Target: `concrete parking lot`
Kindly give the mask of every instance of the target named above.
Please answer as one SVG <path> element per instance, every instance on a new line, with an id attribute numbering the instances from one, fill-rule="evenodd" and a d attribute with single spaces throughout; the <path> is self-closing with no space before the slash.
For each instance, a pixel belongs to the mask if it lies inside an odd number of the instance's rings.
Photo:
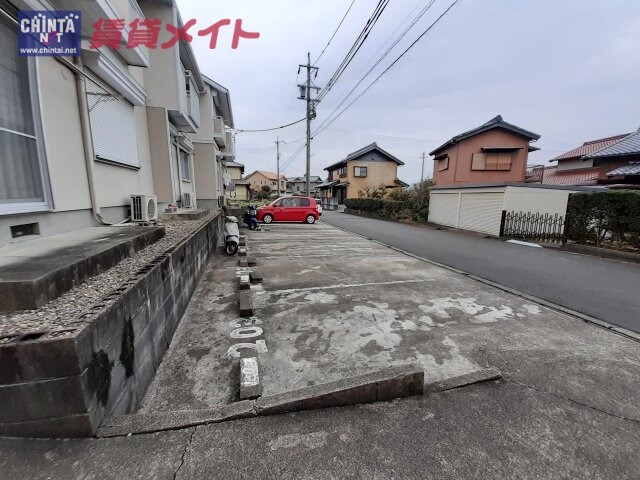
<path id="1" fill-rule="evenodd" d="M 537 388 L 543 388 L 624 416 L 640 418 L 640 405 L 633 400 L 640 390 L 640 344 L 631 340 L 428 263 L 419 260 L 320 222 L 315 225 L 275 224 L 267 231 L 249 233 L 250 255 L 255 256 L 265 283 L 252 286 L 255 314 L 251 321 L 265 347 L 258 355 L 265 396 L 370 372 L 392 365 L 416 363 L 425 370 L 425 382 L 444 379 L 488 367 L 500 368 L 506 378 Z M 143 405 L 142 412 L 206 408 L 233 401 L 235 384 L 229 347 L 245 339 L 230 337 L 239 320 L 235 300 L 237 259 L 217 258 L 199 287 Z"/>
<path id="2" fill-rule="evenodd" d="M 640 443 L 640 345 L 633 340 L 538 305 L 321 223 L 313 226 L 275 224 L 269 231 L 250 233 L 250 248 L 264 277 L 264 284 L 251 287 L 256 309 L 251 325 L 260 326 L 265 349 L 258 355 L 266 395 L 410 361 L 425 368 L 425 382 L 491 366 L 501 369 L 502 380 L 437 393 L 380 403 L 253 418 L 115 438 L 64 440 L 0 439 L 0 468 L 5 478 L 205 478 L 280 478 L 284 479 L 393 478 L 516 478 L 637 479 L 640 463 L 636 448 Z M 239 322 L 236 300 L 238 258 L 217 257 L 201 282 L 141 408 L 143 412 L 172 416 L 171 412 L 206 408 L 234 401 L 236 379 L 229 348 L 252 339 L 231 338 Z"/>

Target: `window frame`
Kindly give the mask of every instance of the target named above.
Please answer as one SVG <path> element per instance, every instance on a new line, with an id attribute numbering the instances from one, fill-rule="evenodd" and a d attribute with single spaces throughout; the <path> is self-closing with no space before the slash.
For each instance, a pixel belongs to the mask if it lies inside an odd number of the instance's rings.
<path id="1" fill-rule="evenodd" d="M 440 172 L 448 170 L 450 165 L 450 159 L 448 155 L 436 159 L 437 163 L 437 171 Z"/>
<path id="2" fill-rule="evenodd" d="M 354 166 L 354 177 L 359 178 L 366 178 L 368 175 L 368 167 L 366 166 Z M 364 175 L 362 175 L 362 171 L 364 168 Z M 358 170 L 359 168 L 360 174 L 357 173 Z"/>
<path id="3" fill-rule="evenodd" d="M 53 198 L 45 146 L 45 133 L 41 113 L 41 107 L 38 77 L 38 66 L 37 57 L 27 57 L 28 84 L 34 131 L 34 135 L 29 135 L 2 127 L 2 131 L 35 140 L 37 157 L 37 164 L 38 164 L 43 197 L 42 201 L 30 202 L 19 201 L 13 202 L 9 200 L 5 203 L 0 203 L 0 216 L 8 215 L 49 211 L 53 208 Z M 16 30 L 13 34 L 17 35 Z"/>
<path id="4" fill-rule="evenodd" d="M 182 148 L 178 145 L 178 152 L 180 156 L 179 161 L 179 176 L 181 182 L 191 183 L 192 181 L 191 169 L 192 165 L 192 157 L 191 153 L 186 150 Z M 186 165 L 188 173 L 188 177 L 186 177 L 184 173 L 183 162 L 182 164 L 183 159 L 183 155 L 186 155 L 187 161 L 187 165 Z"/>

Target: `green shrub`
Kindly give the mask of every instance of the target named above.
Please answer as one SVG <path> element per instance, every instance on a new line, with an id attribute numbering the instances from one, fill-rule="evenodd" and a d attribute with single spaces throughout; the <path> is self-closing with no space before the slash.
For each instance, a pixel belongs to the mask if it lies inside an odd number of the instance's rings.
<path id="1" fill-rule="evenodd" d="M 640 247 L 640 192 L 620 190 L 614 191 L 572 194 L 569 199 L 568 210 L 570 217 L 568 234 L 570 239 L 582 243 L 594 243 L 598 247 L 610 241 L 620 248 L 627 242 L 636 248 Z"/>

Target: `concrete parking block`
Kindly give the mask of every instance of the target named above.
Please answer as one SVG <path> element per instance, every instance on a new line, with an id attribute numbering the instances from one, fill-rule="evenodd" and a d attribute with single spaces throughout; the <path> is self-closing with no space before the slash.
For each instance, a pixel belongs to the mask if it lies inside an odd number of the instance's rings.
<path id="1" fill-rule="evenodd" d="M 247 256 L 247 253 L 248 251 L 246 247 L 239 247 L 238 251 L 238 255 L 242 257 L 243 256 Z"/>
<path id="2" fill-rule="evenodd" d="M 239 286 L 240 290 L 246 290 L 250 289 L 250 276 L 248 275 L 241 275 L 238 277 L 239 281 Z"/>
<path id="3" fill-rule="evenodd" d="M 239 312 L 241 317 L 248 317 L 252 316 L 254 312 L 253 307 L 251 292 L 247 290 L 243 291 L 240 291 L 238 295 L 239 307 Z"/>
<path id="4" fill-rule="evenodd" d="M 257 261 L 255 257 L 251 256 L 248 256 L 247 259 L 248 264 L 251 268 L 252 267 L 257 265 Z"/>
<path id="5" fill-rule="evenodd" d="M 241 400 L 254 399 L 261 396 L 263 389 L 260 381 L 259 366 L 257 357 L 240 358 L 240 384 L 239 395 Z"/>
<path id="6" fill-rule="evenodd" d="M 261 273 L 254 270 L 252 270 L 250 274 L 250 279 L 252 283 L 262 283 L 263 281 L 263 277 Z"/>
<path id="7" fill-rule="evenodd" d="M 246 268 L 248 268 L 248 262 L 246 258 L 240 258 L 239 261 L 239 267 Z"/>

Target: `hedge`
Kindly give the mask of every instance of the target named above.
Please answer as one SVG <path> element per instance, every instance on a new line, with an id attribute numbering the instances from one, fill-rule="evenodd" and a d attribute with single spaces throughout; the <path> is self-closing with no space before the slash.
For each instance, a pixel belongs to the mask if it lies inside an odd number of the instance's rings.
<path id="1" fill-rule="evenodd" d="M 570 216 L 568 238 L 580 243 L 593 243 L 597 246 L 604 246 L 608 244 L 615 244 L 619 249 L 628 246 L 640 249 L 640 191 L 621 190 L 619 191 L 612 191 L 588 193 L 575 193 L 569 197 L 568 212 Z"/>
<path id="2" fill-rule="evenodd" d="M 410 219 L 416 221 L 422 220 L 426 221 L 428 216 L 428 203 L 420 202 L 413 199 L 402 201 L 389 199 L 367 198 L 359 198 L 355 199 L 346 199 L 345 204 L 348 212 L 368 216 L 374 216 L 396 220 L 405 219 Z"/>

